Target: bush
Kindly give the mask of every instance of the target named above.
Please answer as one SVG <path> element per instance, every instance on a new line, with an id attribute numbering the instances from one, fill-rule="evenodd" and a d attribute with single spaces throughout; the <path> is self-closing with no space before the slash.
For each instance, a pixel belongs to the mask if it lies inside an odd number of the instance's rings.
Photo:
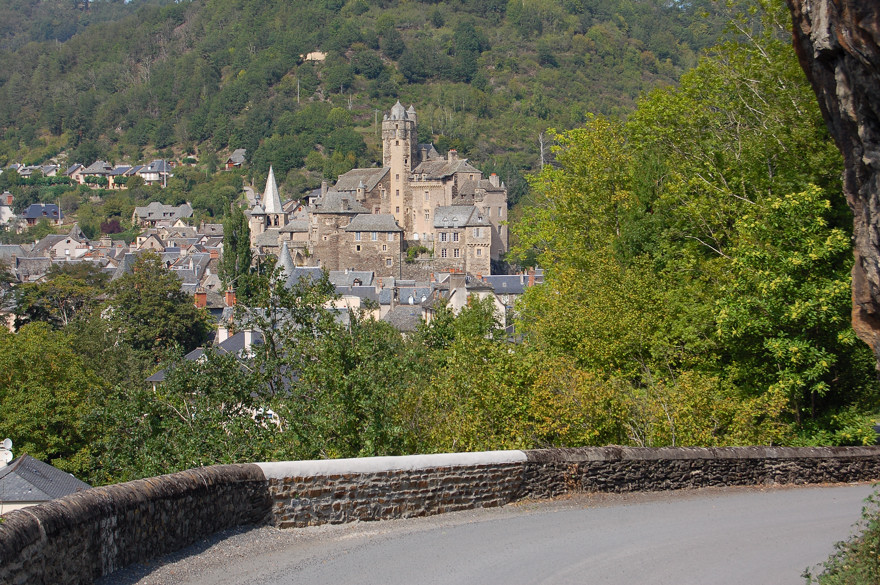
<path id="1" fill-rule="evenodd" d="M 876 492 L 865 500 L 861 518 L 857 525 L 862 532 L 846 541 L 835 544 L 836 552 L 823 565 L 823 572 L 814 577 L 808 569 L 803 576 L 807 579 L 807 583 L 814 583 L 822 585 L 875 585 L 880 582 L 880 493 Z"/>

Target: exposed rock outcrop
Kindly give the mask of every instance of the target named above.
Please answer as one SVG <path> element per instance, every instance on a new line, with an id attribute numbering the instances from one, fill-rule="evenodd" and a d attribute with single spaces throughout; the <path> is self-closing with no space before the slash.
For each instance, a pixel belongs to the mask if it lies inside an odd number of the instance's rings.
<path id="1" fill-rule="evenodd" d="M 822 111 L 831 132 L 845 158 L 844 192 L 854 215 L 853 326 L 859 337 L 871 346 L 880 364 L 880 45 L 880 2 L 874 0 L 787 0 L 793 19 L 794 45 L 800 61 L 818 97 Z"/>

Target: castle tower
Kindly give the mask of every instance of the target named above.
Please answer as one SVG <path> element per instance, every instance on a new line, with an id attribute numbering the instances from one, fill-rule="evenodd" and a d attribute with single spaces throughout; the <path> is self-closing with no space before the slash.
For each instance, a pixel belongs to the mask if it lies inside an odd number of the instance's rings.
<path id="1" fill-rule="evenodd" d="M 418 140 L 417 135 L 417 121 L 414 109 L 411 105 L 409 112 L 398 101 L 391 110 L 390 115 L 384 115 L 382 127 L 383 147 L 383 166 L 390 169 L 390 182 L 389 207 L 397 222 L 406 230 L 408 225 L 412 225 L 412 204 L 409 189 L 409 179 L 412 168 L 418 164 L 417 157 Z"/>

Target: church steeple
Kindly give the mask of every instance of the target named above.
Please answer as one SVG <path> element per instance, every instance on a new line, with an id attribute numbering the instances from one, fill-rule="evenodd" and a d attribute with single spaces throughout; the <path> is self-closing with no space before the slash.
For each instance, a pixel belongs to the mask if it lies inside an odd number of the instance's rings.
<path id="1" fill-rule="evenodd" d="M 282 227 L 287 224 L 287 214 L 284 210 L 281 202 L 272 166 L 270 168 L 265 190 L 262 200 L 266 217 L 266 227 Z"/>
<path id="2" fill-rule="evenodd" d="M 269 173 L 263 198 L 264 211 L 268 214 L 273 214 L 282 213 L 282 206 L 272 166 L 270 166 Z"/>

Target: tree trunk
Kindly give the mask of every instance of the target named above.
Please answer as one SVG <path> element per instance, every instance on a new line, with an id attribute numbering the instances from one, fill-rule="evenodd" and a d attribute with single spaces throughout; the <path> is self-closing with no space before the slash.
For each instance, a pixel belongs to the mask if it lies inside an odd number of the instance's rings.
<path id="1" fill-rule="evenodd" d="M 801 64 L 816 93 L 828 127 L 845 159 L 844 192 L 854 216 L 854 250 L 855 262 L 852 273 L 852 318 L 854 330 L 862 340 L 871 346 L 880 366 L 880 46 L 880 2 L 873 0 L 787 0 L 793 19 L 793 42 Z"/>

